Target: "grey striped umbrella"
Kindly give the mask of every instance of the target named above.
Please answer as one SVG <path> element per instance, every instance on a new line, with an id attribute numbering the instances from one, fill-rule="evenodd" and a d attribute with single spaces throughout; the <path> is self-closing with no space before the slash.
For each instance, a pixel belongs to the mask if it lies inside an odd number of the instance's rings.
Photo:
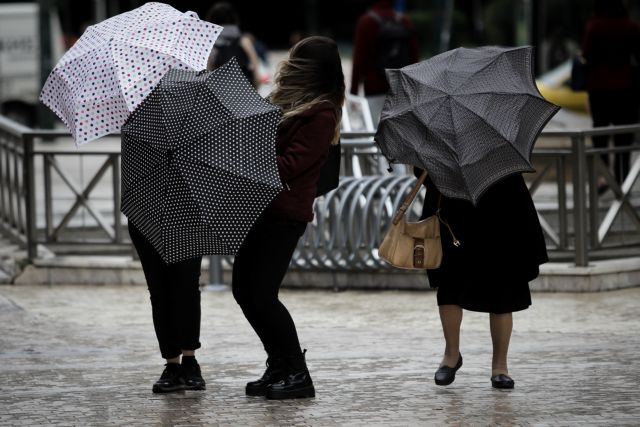
<path id="1" fill-rule="evenodd" d="M 200 255 L 215 254 L 235 254 L 257 217 L 282 189 L 276 163 L 275 138 L 281 111 L 262 98 L 248 82 L 235 59 L 212 72 L 205 71 L 197 72 L 174 69 L 170 70 L 142 104 L 132 114 L 122 128 L 122 211 L 148 239 L 168 264 Z"/>
<path id="2" fill-rule="evenodd" d="M 534 144 L 542 129 L 559 108 L 545 100 L 538 91 L 534 80 L 532 50 L 530 46 L 511 48 L 488 46 L 477 48 L 458 48 L 397 70 L 387 70 L 390 89 L 387 95 L 375 139 L 382 152 L 390 161 L 416 166 L 428 171 L 433 182 L 445 196 L 470 200 L 474 205 L 488 187 L 502 178 L 514 173 L 533 171 L 530 159 Z"/>

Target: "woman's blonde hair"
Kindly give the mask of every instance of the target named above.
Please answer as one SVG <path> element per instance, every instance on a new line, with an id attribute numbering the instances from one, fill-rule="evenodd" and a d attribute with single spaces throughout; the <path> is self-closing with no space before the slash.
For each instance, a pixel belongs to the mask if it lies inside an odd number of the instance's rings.
<path id="1" fill-rule="evenodd" d="M 283 112 L 282 123 L 320 103 L 329 102 L 334 108 L 337 120 L 332 144 L 337 144 L 340 137 L 340 124 L 345 96 L 345 83 L 339 54 L 336 43 L 330 38 L 318 36 L 304 38 L 291 49 L 289 57 L 281 62 L 275 77 L 275 88 L 269 96 L 270 101 L 281 108 Z"/>

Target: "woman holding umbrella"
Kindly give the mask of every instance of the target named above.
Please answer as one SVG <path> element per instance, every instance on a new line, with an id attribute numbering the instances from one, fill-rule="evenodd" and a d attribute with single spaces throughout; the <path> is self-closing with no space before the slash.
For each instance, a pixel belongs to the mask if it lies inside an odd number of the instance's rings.
<path id="1" fill-rule="evenodd" d="M 435 56 L 425 61 L 396 70 L 387 70 L 390 88 L 375 139 L 383 153 L 389 160 L 414 166 L 416 173 L 426 170 L 429 174 L 424 183 L 428 189 L 422 214 L 425 218 L 438 212 L 441 220 L 442 263 L 438 269 L 428 271 L 430 286 L 438 288 L 437 298 L 445 342 L 444 357 L 434 376 L 437 385 L 450 385 L 463 362 L 460 350 L 460 330 L 464 309 L 488 313 L 493 349 L 491 384 L 497 388 L 514 388 L 514 381 L 508 374 L 507 357 L 512 328 L 512 313 L 528 308 L 531 304 L 529 284 L 539 273 L 539 265 L 547 261 L 546 245 L 537 213 L 521 173 L 534 171 L 530 157 L 538 135 L 559 108 L 544 99 L 538 91 L 533 78 L 533 50 L 530 46 L 516 47 L 483 46 L 476 48 L 458 48 Z"/>
<path id="2" fill-rule="evenodd" d="M 345 96 L 344 76 L 336 43 L 331 38 L 312 36 L 302 40 L 292 47 L 288 58 L 281 63 L 275 81 L 275 88 L 269 97 L 270 102 L 282 108 L 283 115 L 279 125 L 276 146 L 278 169 L 285 188 L 264 211 L 249 233 L 235 257 L 232 284 L 233 294 L 247 319 L 260 339 L 267 353 L 267 368 L 261 378 L 246 385 L 246 394 L 274 399 L 315 397 L 315 390 L 305 362 L 305 353 L 301 349 L 295 325 L 287 309 L 278 298 L 279 289 L 299 239 L 303 235 L 307 223 L 313 219 L 312 207 L 321 168 L 327 158 L 330 145 L 338 143 L 341 111 Z"/>
<path id="3" fill-rule="evenodd" d="M 460 331 L 464 310 L 488 313 L 493 352 L 491 380 L 493 388 L 514 388 L 514 382 L 508 371 L 507 357 L 513 322 L 511 313 L 527 309 L 532 304 L 529 283 L 539 275 L 539 265 L 548 261 L 545 242 L 535 208 L 522 175 L 518 173 L 505 178 L 490 187 L 481 197 L 475 206 L 469 201 L 443 196 L 429 178 L 425 179 L 426 194 L 422 217 L 433 215 L 439 208 L 441 217 L 449 224 L 460 244 L 456 245 L 450 233 L 443 226 L 441 234 L 443 253 L 442 265 L 437 269 L 428 270 L 429 285 L 437 289 L 437 301 L 445 342 L 444 356 L 434 378 L 436 385 L 449 385 L 454 381 L 456 372 L 462 365 L 463 359 L 460 350 Z M 423 172 L 416 167 L 416 174 Z"/>

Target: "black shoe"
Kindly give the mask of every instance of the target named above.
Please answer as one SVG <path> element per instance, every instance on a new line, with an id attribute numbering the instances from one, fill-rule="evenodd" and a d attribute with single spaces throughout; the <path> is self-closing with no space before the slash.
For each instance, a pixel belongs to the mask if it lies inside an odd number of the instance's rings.
<path id="1" fill-rule="evenodd" d="M 453 368 L 447 366 L 443 366 L 437 369 L 435 373 L 434 379 L 436 384 L 444 386 L 452 383 L 455 379 L 455 375 L 458 369 L 462 366 L 463 360 L 460 353 L 458 361 Z"/>
<path id="2" fill-rule="evenodd" d="M 161 377 L 153 384 L 152 391 L 155 393 L 165 393 L 177 391 L 185 389 L 185 383 L 182 374 L 182 365 L 175 363 L 167 363 Z"/>
<path id="3" fill-rule="evenodd" d="M 306 349 L 302 352 L 294 355 L 288 356 L 284 358 L 288 373 L 285 379 L 273 384 L 267 386 L 265 395 L 267 399 L 282 399 L 305 398 L 315 397 L 315 389 L 306 365 L 305 358 Z"/>
<path id="4" fill-rule="evenodd" d="M 186 362 L 183 357 L 182 369 L 183 371 L 183 377 L 185 384 L 185 390 L 205 390 L 206 386 L 205 381 L 202 376 L 200 367 L 198 363 L 195 359 L 187 361 Z"/>
<path id="5" fill-rule="evenodd" d="M 266 362 L 267 368 L 261 378 L 246 384 L 246 395 L 251 396 L 265 396 L 267 388 L 270 385 L 285 379 L 288 372 L 283 358 L 275 357 L 269 357 Z"/>
<path id="6" fill-rule="evenodd" d="M 492 377 L 491 378 L 492 387 L 500 389 L 513 389 L 515 384 L 514 380 L 506 374 L 499 374 Z"/>
<path id="7" fill-rule="evenodd" d="M 597 189 L 597 194 L 600 196 L 607 192 L 609 189 L 609 185 L 605 183 L 600 183 L 602 184 L 598 184 Z"/>

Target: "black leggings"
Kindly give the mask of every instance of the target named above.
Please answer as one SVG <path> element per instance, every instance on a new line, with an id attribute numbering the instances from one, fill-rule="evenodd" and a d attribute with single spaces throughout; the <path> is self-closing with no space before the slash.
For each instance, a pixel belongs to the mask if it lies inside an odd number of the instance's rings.
<path id="1" fill-rule="evenodd" d="M 151 244 L 133 224 L 129 221 L 129 233 L 140 258 L 150 294 L 152 309 L 153 322 L 162 357 L 166 359 L 174 358 L 180 355 L 183 350 L 197 350 L 201 345 L 199 341 L 201 316 L 199 280 L 202 257 L 193 258 L 172 264 L 166 264 Z"/>
<path id="2" fill-rule="evenodd" d="M 294 322 L 286 308 L 278 298 L 279 289 L 286 272 L 299 239 L 305 231 L 306 223 L 294 221 L 284 221 L 262 215 L 252 228 L 235 257 L 233 268 L 232 290 L 235 299 L 240 306 L 245 316 L 259 337 L 268 355 L 272 357 L 299 354 L 301 350 Z"/>
<path id="3" fill-rule="evenodd" d="M 589 92 L 589 103 L 594 127 L 598 127 L 612 125 L 623 125 L 636 123 L 638 116 L 638 95 L 632 90 L 620 90 L 616 91 L 593 91 Z M 613 168 L 615 178 L 620 185 L 630 170 L 630 151 L 615 153 Z M 615 147 L 622 147 L 632 145 L 634 137 L 634 134 L 618 134 L 613 137 Z M 594 147 L 599 148 L 606 148 L 608 144 L 609 135 L 592 137 Z M 603 154 L 601 157 L 605 164 L 609 166 L 609 154 Z"/>

